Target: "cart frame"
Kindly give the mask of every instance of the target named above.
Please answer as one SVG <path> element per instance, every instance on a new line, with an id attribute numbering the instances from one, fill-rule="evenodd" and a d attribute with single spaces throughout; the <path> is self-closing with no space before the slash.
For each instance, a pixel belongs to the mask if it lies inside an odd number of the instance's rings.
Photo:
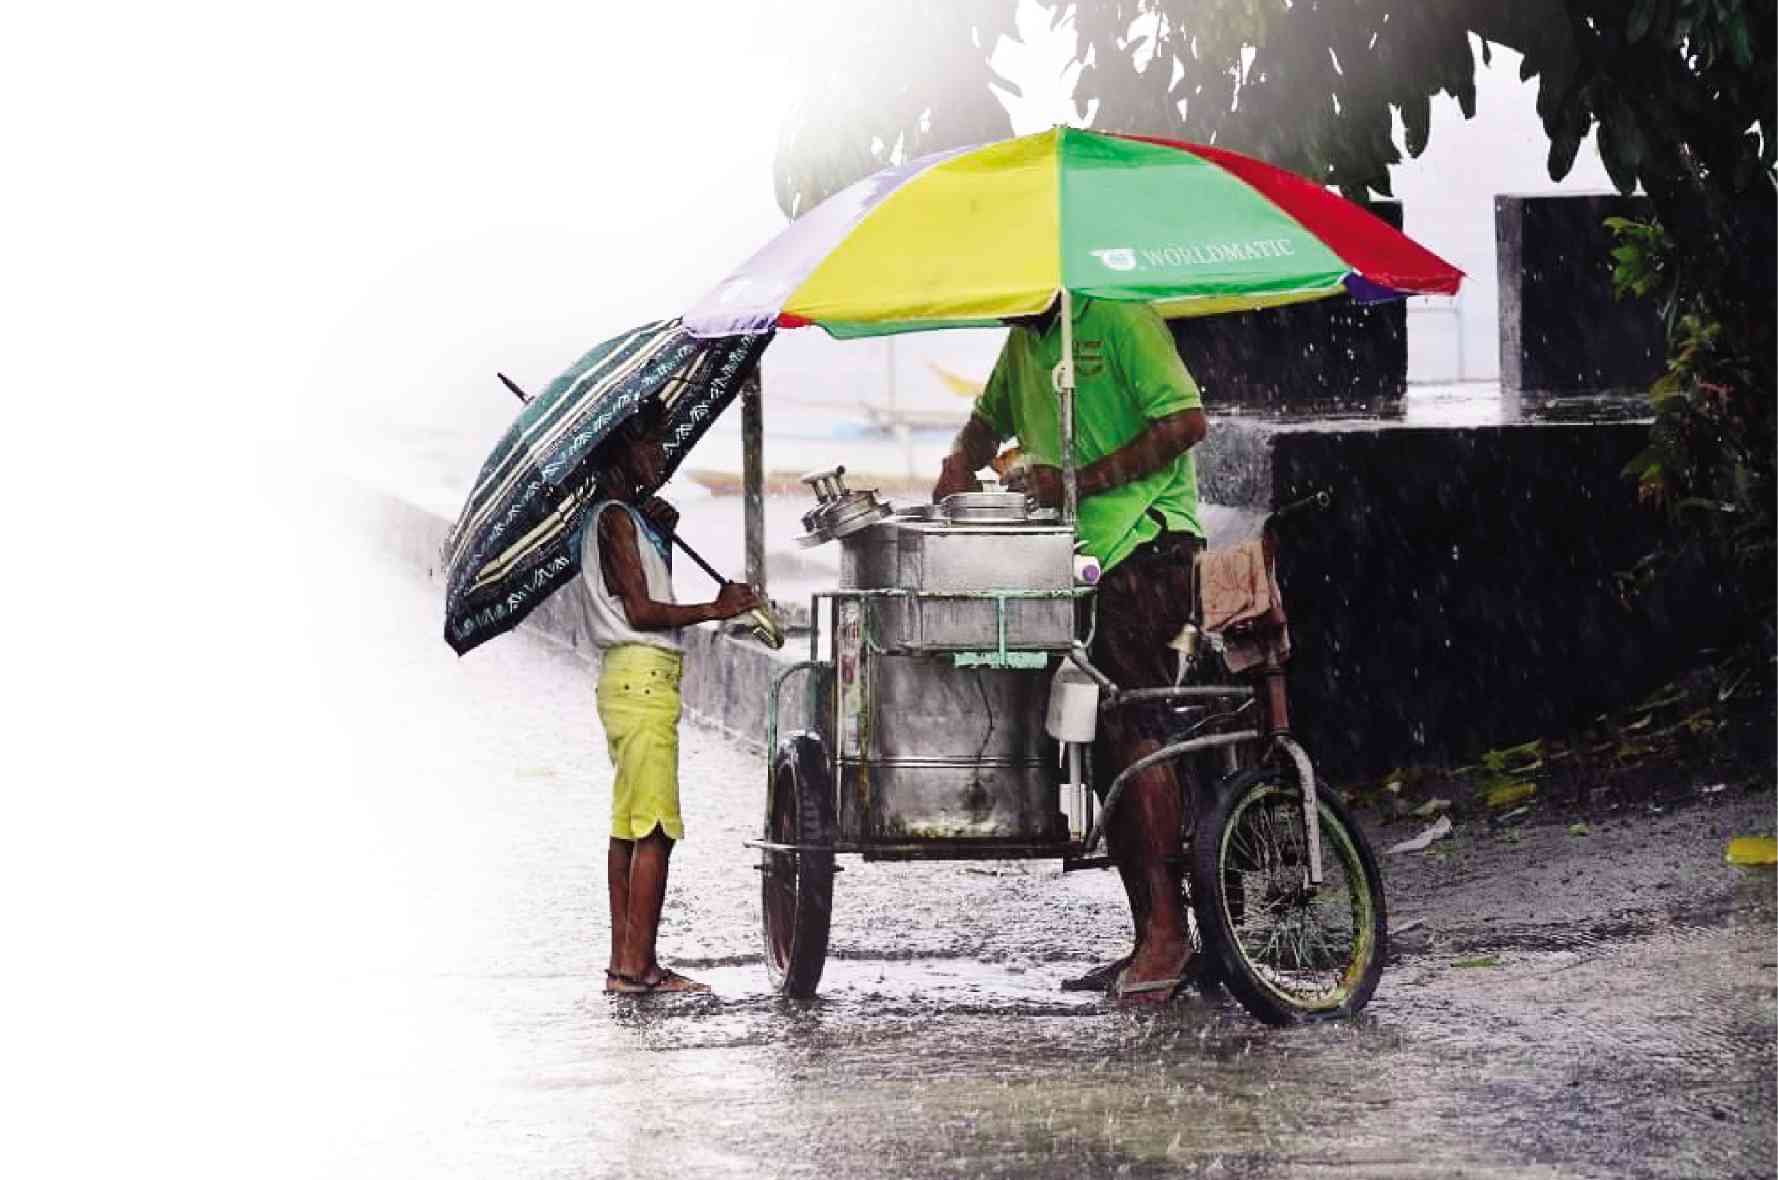
<path id="1" fill-rule="evenodd" d="M 828 658 L 822 659 L 821 605 L 857 602 L 867 619 L 874 603 L 888 598 L 909 601 L 992 601 L 995 605 L 997 646 L 992 650 L 960 650 L 946 653 L 961 667 L 1045 667 L 1054 655 L 1080 666 L 1102 689 L 1101 712 L 1141 702 L 1268 702 L 1254 684 L 1201 684 L 1122 690 L 1088 660 L 1087 642 L 1077 638 L 1067 647 L 1008 648 L 1006 602 L 1017 600 L 1093 600 L 1090 586 L 1059 590 L 919 591 L 895 588 L 819 591 L 810 597 L 809 657 L 776 673 L 768 694 L 766 750 L 778 750 L 783 688 L 794 675 L 805 675 L 806 712 L 813 721 L 838 723 L 842 701 L 836 693 L 831 718 L 823 715 L 818 672 L 838 667 L 838 627 L 827 626 Z M 1288 733 L 1288 718 L 1267 712 L 1263 726 L 1182 738 L 1148 754 L 1119 773 L 1096 808 L 1091 829 L 1083 838 L 1019 844 L 930 839 L 911 843 L 842 840 L 823 846 L 755 840 L 745 844 L 769 852 L 855 854 L 891 859 L 1001 860 L 1060 857 L 1065 869 L 1100 867 L 1110 862 L 1100 849 L 1112 814 L 1129 779 L 1149 767 L 1181 757 L 1219 750 L 1228 751 L 1231 772 L 1235 748 L 1263 743 L 1289 759 L 1304 786 L 1303 810 L 1309 838 L 1309 882 L 1318 886 L 1322 879 L 1314 769 L 1306 752 Z M 831 732 L 816 729 L 827 757 L 831 783 L 840 781 L 840 749 Z M 863 646 L 867 654 L 887 654 L 872 642 L 867 624 Z M 1283 670 L 1268 665 L 1257 678 Z"/>

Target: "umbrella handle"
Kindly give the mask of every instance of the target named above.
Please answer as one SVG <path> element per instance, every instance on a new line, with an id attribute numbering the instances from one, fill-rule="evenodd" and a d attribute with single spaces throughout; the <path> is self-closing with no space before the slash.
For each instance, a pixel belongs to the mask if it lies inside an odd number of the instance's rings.
<path id="1" fill-rule="evenodd" d="M 752 621 L 748 623 L 748 628 L 755 639 L 773 650 L 781 649 L 785 642 L 785 635 L 782 627 L 770 610 L 769 606 L 762 600 L 761 604 L 747 612 Z M 670 540 L 682 549 L 710 576 L 720 584 L 727 584 L 728 580 L 723 576 L 675 533 L 669 533 Z"/>

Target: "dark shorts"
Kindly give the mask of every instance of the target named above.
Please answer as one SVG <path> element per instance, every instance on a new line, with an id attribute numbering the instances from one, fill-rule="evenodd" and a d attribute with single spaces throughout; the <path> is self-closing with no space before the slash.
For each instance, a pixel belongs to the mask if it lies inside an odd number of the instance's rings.
<path id="1" fill-rule="evenodd" d="M 1100 579 L 1097 589 L 1097 623 L 1090 651 L 1091 661 L 1121 689 L 1168 686 L 1175 682 L 1178 654 L 1169 644 L 1192 615 L 1192 571 L 1194 556 L 1204 541 L 1189 532 L 1166 532 L 1135 551 Z M 1131 706 L 1107 716 L 1106 736 L 1115 742 L 1164 738 L 1167 730 L 1167 706 L 1162 704 Z"/>

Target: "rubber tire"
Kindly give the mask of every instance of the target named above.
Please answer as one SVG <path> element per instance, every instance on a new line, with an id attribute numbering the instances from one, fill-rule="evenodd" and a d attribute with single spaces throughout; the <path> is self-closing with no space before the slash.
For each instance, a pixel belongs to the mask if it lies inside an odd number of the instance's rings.
<path id="1" fill-rule="evenodd" d="M 1245 799 L 1257 790 L 1286 783 L 1286 775 L 1275 768 L 1263 767 L 1238 772 L 1220 784 L 1209 812 L 1202 819 L 1192 856 L 1191 877 L 1199 927 L 1222 983 L 1256 1019 L 1276 1027 L 1348 1017 L 1361 1009 L 1375 992 L 1387 954 L 1387 915 L 1380 871 L 1370 846 L 1336 794 L 1322 786 L 1316 790 L 1324 850 L 1328 851 L 1330 824 L 1342 829 L 1354 850 L 1372 901 L 1372 952 L 1355 987 L 1339 1005 L 1321 1009 L 1292 1004 L 1262 983 L 1239 951 L 1224 904 L 1224 889 L 1219 854 L 1225 831 Z M 1284 788 L 1300 804 L 1300 791 L 1291 783 Z"/>
<path id="2" fill-rule="evenodd" d="M 834 869 L 833 852 L 776 853 L 762 849 L 761 871 L 763 955 L 772 990 L 791 998 L 814 997 L 824 968 L 830 930 Z M 831 847 L 835 840 L 834 795 L 830 767 L 822 740 L 813 733 L 800 732 L 784 737 L 774 758 L 768 792 L 765 837 L 770 842 Z M 782 884 L 787 861 L 795 878 L 788 889 Z"/>

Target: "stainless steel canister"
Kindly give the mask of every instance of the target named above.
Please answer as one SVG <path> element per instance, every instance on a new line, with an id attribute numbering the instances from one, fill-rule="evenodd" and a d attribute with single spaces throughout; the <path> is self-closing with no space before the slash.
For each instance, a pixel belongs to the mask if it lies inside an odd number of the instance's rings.
<path id="1" fill-rule="evenodd" d="M 841 748 L 840 823 L 842 836 L 875 844 L 917 844 L 928 841 L 983 841 L 1029 844 L 1063 837 L 1052 750 L 1042 731 L 1049 677 L 1044 669 L 959 668 L 944 654 L 878 655 L 865 662 L 865 726 L 850 748 Z"/>

